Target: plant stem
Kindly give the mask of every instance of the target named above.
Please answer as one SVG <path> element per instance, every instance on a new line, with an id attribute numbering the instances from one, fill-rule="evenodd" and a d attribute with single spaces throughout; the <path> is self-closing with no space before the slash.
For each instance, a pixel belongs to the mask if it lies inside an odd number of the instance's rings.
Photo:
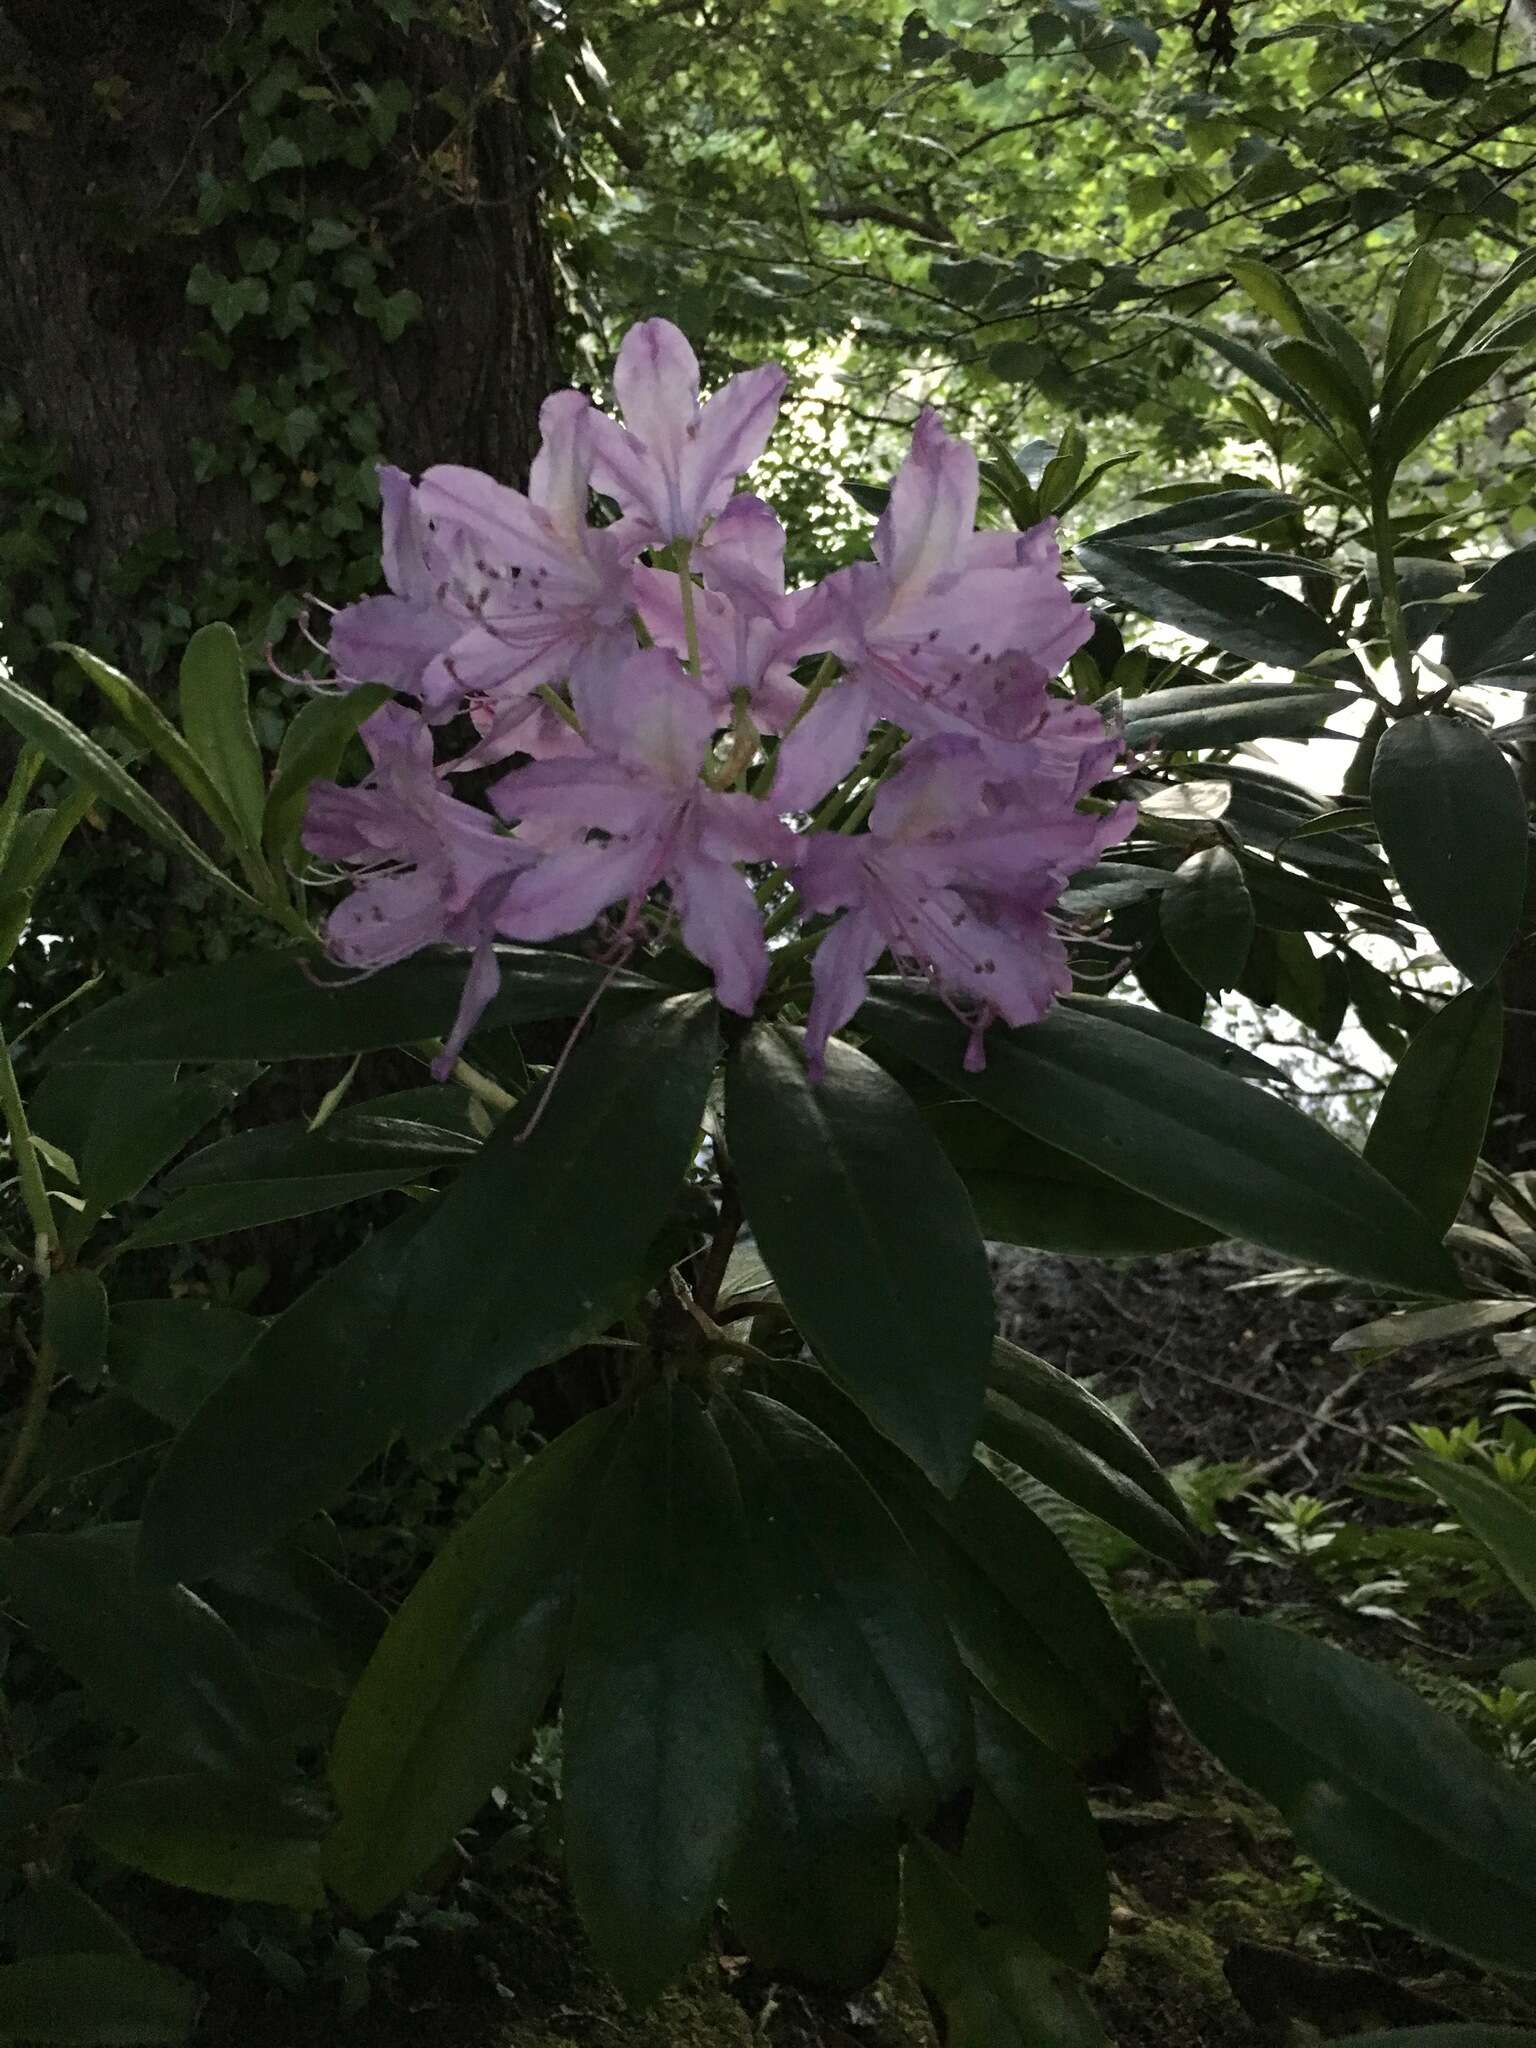
<path id="1" fill-rule="evenodd" d="M 687 665 L 691 673 L 697 677 L 701 674 L 701 660 L 695 604 L 695 591 L 690 571 L 691 543 L 683 542 L 678 545 L 678 568 L 681 602 L 687 649 Z"/>
<path id="2" fill-rule="evenodd" d="M 43 754 L 29 742 L 18 757 L 0 812 L 0 866 L 4 863 L 9 854 L 27 797 L 43 765 Z"/>
<path id="3" fill-rule="evenodd" d="M 33 1355 L 33 1376 L 26 1398 L 19 1432 L 0 1483 L 0 1529 L 9 1529 L 14 1518 L 12 1511 L 40 1437 L 57 1371 L 57 1356 L 53 1346 L 45 1342 Z"/>
<path id="4" fill-rule="evenodd" d="M 1390 518 L 1390 494 L 1387 485 L 1377 483 L 1372 489 L 1372 528 L 1383 621 L 1398 683 L 1401 706 L 1408 707 L 1417 703 L 1418 682 L 1403 620 Z"/>
<path id="5" fill-rule="evenodd" d="M 34 1263 L 38 1278 L 46 1278 L 51 1269 L 51 1254 L 57 1242 L 55 1219 L 9 1050 L 0 1032 L 0 1108 L 10 1140 L 22 1193 L 35 1236 Z"/>
<path id="6" fill-rule="evenodd" d="M 714 1235 L 704 1254 L 695 1285 L 692 1290 L 694 1301 L 707 1312 L 714 1309 L 736 1240 L 744 1219 L 742 1205 L 733 1179 L 727 1169 L 722 1173 L 719 1215 Z"/>

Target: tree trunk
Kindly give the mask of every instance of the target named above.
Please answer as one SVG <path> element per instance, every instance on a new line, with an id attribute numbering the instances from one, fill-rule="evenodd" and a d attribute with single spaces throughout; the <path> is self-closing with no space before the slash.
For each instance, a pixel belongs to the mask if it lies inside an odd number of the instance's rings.
<path id="1" fill-rule="evenodd" d="M 540 221 L 542 143 L 528 0 L 492 0 L 452 10 L 438 0 L 122 0 L 0 0 L 0 651 L 37 685 L 48 638 L 81 639 L 141 674 L 162 667 L 200 617 L 229 616 L 258 647 L 277 598 L 279 634 L 308 591 L 335 603 L 370 585 L 376 573 L 372 463 L 466 462 L 519 482 L 532 455 L 538 402 L 551 383 L 554 314 L 549 257 Z"/>

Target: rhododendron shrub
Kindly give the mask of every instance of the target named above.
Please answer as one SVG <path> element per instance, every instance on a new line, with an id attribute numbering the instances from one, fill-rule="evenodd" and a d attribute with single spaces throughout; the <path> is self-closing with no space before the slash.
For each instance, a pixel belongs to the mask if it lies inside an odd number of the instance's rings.
<path id="1" fill-rule="evenodd" d="M 977 531 L 978 457 L 923 411 L 873 539 L 873 558 L 786 593 L 784 532 L 768 504 L 736 487 L 766 446 L 786 382 L 774 367 L 742 373 L 701 404 L 696 357 L 676 327 L 651 319 L 624 337 L 613 377 L 623 425 L 575 390 L 549 399 L 527 496 L 459 467 L 382 475 L 388 596 L 367 598 L 334 616 L 329 653 L 341 684 L 388 683 L 413 710 L 391 703 L 362 728 L 376 767 L 362 786 L 315 788 L 305 843 L 360 878 L 325 927 L 333 956 L 352 968 L 386 964 L 436 944 L 471 947 L 474 961 L 437 1071 L 447 1073 L 496 989 L 493 942 L 584 935 L 615 964 L 672 937 L 710 969 L 723 1008 L 750 1017 L 770 976 L 769 925 L 812 973 L 806 1056 L 820 1073 L 829 1034 L 850 1021 L 879 958 L 932 985 L 969 1024 L 971 1066 L 983 1066 L 986 1026 L 1037 1022 L 1072 980 L 1052 911 L 1068 878 L 1128 835 L 1134 808 L 1108 799 L 1084 808 L 1120 751 L 1097 712 L 1051 693 L 1051 683 L 1093 626 L 1062 585 L 1052 521 L 1022 533 Z M 511 756 L 527 760 L 490 785 L 479 810 L 454 796 L 453 777 Z M 617 520 L 594 523 L 594 491 L 618 505 Z M 795 681 L 795 665 L 821 656 L 808 683 Z"/>
<path id="2" fill-rule="evenodd" d="M 1513 676 L 1536 651 L 1517 576 L 1496 565 L 1459 606 L 1392 595 L 1390 474 L 1432 398 L 1464 387 L 1453 364 L 1383 385 L 1368 451 L 1379 573 L 1309 577 L 1336 611 L 1286 595 L 1295 554 L 1206 542 L 1299 520 L 1295 498 L 1255 484 L 1175 498 L 1074 544 L 1069 587 L 1050 510 L 1069 510 L 1081 446 L 1038 481 L 919 416 L 864 558 L 795 588 L 781 522 L 751 487 L 786 389 L 780 370 L 750 366 L 704 399 L 688 342 L 657 319 L 625 336 L 608 405 L 555 393 L 525 492 L 457 466 L 380 473 L 384 590 L 334 610 L 273 762 L 258 745 L 234 632 L 206 626 L 185 653 L 181 727 L 117 669 L 74 650 L 132 746 L 151 749 L 206 822 L 194 838 L 110 749 L 7 676 L 0 708 L 30 744 L 0 821 L 11 945 L 44 858 L 96 803 L 114 803 L 277 941 L 149 984 L 68 1021 L 30 1105 L 0 1039 L 0 1102 L 16 1166 L 16 1322 L 36 1371 L 0 1480 L 6 1609 L 92 1699 L 109 1768 L 83 1800 L 74 1721 L 63 1805 L 17 1805 L 19 1836 L 240 1902 L 376 1916 L 472 1857 L 494 1883 L 508 1780 L 541 1723 L 560 1722 L 560 1855 L 596 1952 L 629 1995 L 646 1999 L 689 1966 L 718 1923 L 771 1976 L 851 1987 L 879 1972 L 900 1932 L 955 2044 L 1099 2039 L 1082 1981 L 1108 1938 L 1108 1883 L 1082 1777 L 1110 1769 L 1144 1714 L 1145 1678 L 1119 1625 L 1054 1531 L 1069 1509 L 1176 1569 L 1198 1555 L 1181 1498 L 1118 1417 L 1077 1380 L 997 1337 L 986 1241 L 1121 1257 L 1240 1239 L 1445 1311 L 1461 1284 L 1443 1240 L 1468 1184 L 1498 1063 L 1498 970 L 1525 913 L 1526 809 L 1500 746 L 1450 705 L 1445 679 Z M 1501 1969 L 1536 1971 L 1522 1870 L 1536 1866 L 1536 1810 L 1483 1783 L 1427 1705 L 1274 1633 L 1133 1616 L 1136 1646 L 1198 1733 L 1286 1810 L 1309 1853 L 1398 1918 L 1448 1840 L 1458 1880 L 1417 1923 Z M 1207 994 L 1232 987 L 1337 1033 L 1347 998 L 1390 1047 L 1417 1017 L 1353 940 L 1399 937 L 1416 920 L 1470 985 L 1413 1035 L 1362 1157 L 1282 1096 L 1276 1072 L 1203 1022 Z M 328 1517 L 456 1438 L 461 1471 L 513 1411 L 529 1420 L 509 1477 L 484 1486 L 389 1616 L 338 1578 Z M 363 1204 L 346 1258 L 310 1260 L 266 1316 L 191 1295 L 144 1299 L 136 1256 Z M 1303 790 L 1238 748 L 1366 705 L 1371 810 Z M 112 2037 L 184 2037 L 195 2000 L 116 1944 Z M 1119 662 L 1114 610 L 1147 612 L 1208 651 Z M 111 1517 L 72 1524 L 65 1485 L 87 1459 Z M 59 1385 L 110 1404 L 56 1435 L 48 1405 Z M 27 803 L 42 758 L 79 786 L 56 811 Z M 1416 669 L 1408 634 L 1440 635 L 1445 659 Z M 1391 1772 L 1415 1757 L 1412 1815 Z"/>

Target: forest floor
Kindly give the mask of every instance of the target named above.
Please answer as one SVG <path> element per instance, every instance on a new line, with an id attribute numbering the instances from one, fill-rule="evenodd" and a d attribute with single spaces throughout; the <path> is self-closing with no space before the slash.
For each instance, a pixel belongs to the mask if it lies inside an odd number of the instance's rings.
<path id="1" fill-rule="evenodd" d="M 1411 1422 L 1452 1422 L 1473 1411 L 1479 1390 L 1433 1399 L 1409 1391 L 1433 1353 L 1357 1371 L 1330 1350 L 1335 1335 L 1370 1315 L 1372 1303 L 1231 1290 L 1255 1265 L 1221 1250 L 1119 1266 L 1007 1252 L 996 1269 L 1004 1332 L 1116 1400 L 1161 1463 L 1202 1476 L 1211 1501 L 1208 1576 L 1192 1585 L 1121 1559 L 1110 1572 L 1116 1596 L 1187 1601 L 1287 1618 L 1395 1665 L 1432 1696 L 1466 1678 L 1494 1684 L 1499 1666 L 1525 1651 L 1514 1609 L 1429 1597 L 1408 1620 L 1387 1597 L 1362 1604 L 1276 1547 L 1255 1496 L 1267 1489 L 1337 1502 L 1336 1517 L 1388 1529 L 1403 1511 L 1350 1493 L 1350 1483 L 1390 1430 Z M 591 1963 L 571 1905 L 554 1873 L 534 1854 L 491 1887 L 460 1885 L 413 1904 L 387 1934 L 327 1936 L 331 1949 L 298 1955 L 267 1942 L 259 1928 L 168 1893 L 159 1952 L 208 1987 L 196 2048 L 330 2048 L 340 2030 L 351 2048 L 872 2048 L 937 2048 L 922 1996 L 901 1963 L 856 1999 L 810 1997 L 761 1977 L 722 1928 L 715 1958 L 645 2015 L 630 2013 Z M 1219 1771 L 1160 1710 L 1137 1756 L 1092 1790 L 1113 1872 L 1112 1940 L 1093 1985 L 1107 2031 L 1119 2048 L 1293 2048 L 1370 2029 L 1473 2018 L 1536 2022 L 1536 2001 L 1371 1918 L 1301 1856 L 1276 1816 Z M 341 2003 L 347 1978 L 368 1993 Z"/>

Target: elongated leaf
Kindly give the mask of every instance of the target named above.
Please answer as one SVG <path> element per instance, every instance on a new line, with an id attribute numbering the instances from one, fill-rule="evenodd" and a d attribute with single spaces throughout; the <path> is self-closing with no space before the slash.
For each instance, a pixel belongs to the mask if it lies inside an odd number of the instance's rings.
<path id="1" fill-rule="evenodd" d="M 98 1783 L 86 1803 L 81 1823 L 88 1838 L 118 1861 L 165 1882 L 215 1896 L 313 1911 L 324 1905 L 319 1856 L 320 1813 L 302 1786 L 249 1775 L 203 1771 L 177 1771 L 142 1777 L 109 1776 Z"/>
<path id="2" fill-rule="evenodd" d="M 131 1938 L 116 1920 L 77 1886 L 64 1879 L 33 1872 L 25 1893 L 11 1904 L 7 1932 L 19 1961 L 30 1957 L 96 1954 L 136 1957 L 138 1952 Z"/>
<path id="3" fill-rule="evenodd" d="M 169 1193 L 227 1184 L 400 1170 L 404 1177 L 423 1177 L 443 1165 L 475 1156 L 481 1142 L 461 1130 L 376 1111 L 371 1105 L 367 1111 L 342 1112 L 316 1131 L 298 1122 L 242 1132 L 192 1154 L 162 1178 L 160 1185 Z M 455 1103 L 458 1091 L 432 1090 L 436 1099 Z"/>
<path id="4" fill-rule="evenodd" d="M 1068 915 L 1077 916 L 1118 909 L 1157 893 L 1167 886 L 1170 878 L 1168 871 L 1127 862 L 1105 862 L 1080 871 L 1072 877 L 1060 900 L 1060 907 Z"/>
<path id="5" fill-rule="evenodd" d="M 1315 401 L 1276 365 L 1267 353 L 1219 330 L 1210 329 L 1180 320 L 1172 323 L 1180 327 L 1272 396 L 1326 432 L 1330 431 L 1328 420 Z"/>
<path id="6" fill-rule="evenodd" d="M 143 1588 L 133 1574 L 135 1525 L 102 1525 L 68 1535 L 32 1535 L 10 1539 L 0 1551 L 0 1574 L 10 1611 L 18 1615 L 109 1716 L 142 1734 L 185 1747 L 189 1755 L 219 1764 L 251 1755 L 271 1733 L 266 1697 L 250 1659 L 230 1630 L 210 1607 L 180 1586 Z"/>
<path id="7" fill-rule="evenodd" d="M 1511 1299 L 1484 1299 L 1441 1305 L 1431 1309 L 1400 1312 L 1357 1326 L 1335 1338 L 1332 1349 L 1342 1352 L 1368 1352 L 1375 1360 L 1408 1346 L 1441 1341 L 1502 1326 L 1536 1312 L 1536 1299 Z"/>
<path id="8" fill-rule="evenodd" d="M 1084 1989 L 1051 1954 L 1007 1922 L 993 1922 L 965 1882 L 961 1865 L 925 1839 L 911 1844 L 905 1861 L 903 1895 L 904 1923 L 919 1978 L 945 2015 L 947 2048 L 1109 2048 Z"/>
<path id="9" fill-rule="evenodd" d="M 1169 687 L 1135 699 L 1126 707 L 1125 726 L 1128 743 L 1141 750 L 1187 751 L 1199 748 L 1229 746 L 1252 738 L 1298 735 L 1316 730 L 1337 710 L 1356 700 L 1353 691 L 1309 688 L 1295 684 L 1246 681 Z"/>
<path id="10" fill-rule="evenodd" d="M 369 1172 L 289 1179 L 268 1178 L 258 1181 L 192 1188 L 174 1196 L 116 1247 L 116 1255 L 162 1246 L 188 1244 L 318 1213 L 404 1186 L 419 1177 L 408 1168 L 399 1168 Z"/>
<path id="11" fill-rule="evenodd" d="M 1089 545 L 1159 546 L 1253 532 L 1300 510 L 1299 501 L 1285 493 L 1261 487 L 1246 487 L 1208 492 L 1167 504 L 1091 535 Z"/>
<path id="12" fill-rule="evenodd" d="M 1309 337 L 1292 337 L 1272 344 L 1269 351 L 1274 361 L 1296 385 L 1307 392 L 1336 428 L 1343 428 L 1346 447 L 1357 451 L 1370 429 L 1370 404 L 1350 375 L 1347 365 L 1332 351 Z"/>
<path id="13" fill-rule="evenodd" d="M 982 1439 L 991 1449 L 1051 1489 L 1096 1516 L 1150 1552 L 1181 1566 L 1189 1563 L 1198 1553 L 1183 1518 L 1177 1518 L 1128 1478 L 1040 1416 L 1025 1412 L 994 1390 L 989 1390 L 982 1425 Z"/>
<path id="14" fill-rule="evenodd" d="M 1447 1506 L 1467 1530 L 1490 1551 L 1528 1605 L 1536 1609 L 1536 1514 L 1520 1490 L 1478 1466 L 1418 1454 L 1409 1460 L 1416 1477 Z"/>
<path id="15" fill-rule="evenodd" d="M 252 849 L 260 847 L 266 792 L 261 756 L 250 717 L 247 678 L 236 635 L 228 624 L 207 624 L 193 634 L 181 662 L 179 676 L 182 723 L 188 743 L 235 820 L 242 843 Z"/>
<path id="16" fill-rule="evenodd" d="M 125 729 L 153 752 L 172 772 L 230 843 L 236 843 L 240 834 L 230 807 L 185 738 L 138 684 L 99 657 L 71 643 L 60 643 L 60 651 L 68 653 L 113 707 Z"/>
<path id="17" fill-rule="evenodd" d="M 1365 1145 L 1365 1159 L 1416 1206 L 1429 1224 L 1443 1234 L 1457 1219 L 1482 1147 L 1502 1055 L 1502 1004 L 1496 987 L 1464 991 L 1419 1027 L 1398 1063 L 1379 1104 Z"/>
<path id="18" fill-rule="evenodd" d="M 1487 349 L 1443 360 L 1403 394 L 1387 415 L 1378 417 L 1371 436 L 1371 456 L 1378 475 L 1389 479 L 1425 437 L 1466 403 L 1511 356 L 1507 349 Z"/>
<path id="19" fill-rule="evenodd" d="M 1003 1338 L 995 1340 L 988 1386 L 1017 1409 L 1042 1420 L 1126 1479 L 1174 1523 L 1188 1528 L 1188 1514 L 1180 1497 L 1141 1442 L 1113 1410 L 1070 1375 Z"/>
<path id="20" fill-rule="evenodd" d="M 1480 2022 L 1433 2025 L 1351 2035 L 1347 2037 L 1352 2048 L 1536 2048 L 1536 2031 Z"/>
<path id="21" fill-rule="evenodd" d="M 174 1429 L 181 1427 L 250 1348 L 264 1327 L 262 1320 L 221 1303 L 185 1299 L 122 1301 L 114 1304 L 109 1339 L 109 1355 L 114 1383 L 123 1387 L 142 1408 Z"/>
<path id="22" fill-rule="evenodd" d="M 1453 1721 L 1431 1708 L 1382 1668 L 1286 1628 L 1232 1616 L 1144 1615 L 1131 1624 L 1135 1644 L 1192 1733 L 1236 1775 L 1278 1807 L 1303 1851 L 1372 1910 L 1490 1968 L 1536 1974 L 1536 1789 L 1490 1760 Z"/>
<path id="23" fill-rule="evenodd" d="M 1515 773 L 1493 740 L 1473 726 L 1437 714 L 1398 720 L 1378 745 L 1371 777 L 1371 803 L 1381 838 L 1412 912 L 1425 924 L 1451 963 L 1477 984 L 1495 975 L 1516 934 L 1523 906 L 1527 859 L 1526 807 Z"/>
<path id="24" fill-rule="evenodd" d="M 1448 352 L 1454 355 L 1463 349 L 1501 309 L 1518 288 L 1536 274 L 1536 252 L 1529 252 L 1513 262 L 1473 304 L 1456 329 L 1448 345 Z"/>
<path id="25" fill-rule="evenodd" d="M 727 1067 L 726 1136 L 749 1221 L 787 1307 L 821 1361 L 882 1427 L 939 1485 L 953 1489 L 966 1474 L 975 1438 L 993 1315 L 986 1256 L 963 1185 L 907 1095 L 873 1060 L 836 1039 L 829 1045 L 825 1080 L 814 1089 L 807 1078 L 801 1042 L 772 1027 L 761 1027 L 738 1046 Z"/>
<path id="26" fill-rule="evenodd" d="M 447 1032 L 462 994 L 466 964 L 462 958 L 416 958 L 363 979 L 327 980 L 328 969 L 311 955 L 292 953 L 252 954 L 172 976 L 104 1005 L 63 1035 L 49 1056 L 56 1061 L 95 1064 L 335 1057 L 420 1042 Z M 503 985 L 482 1019 L 482 1028 L 577 1014 L 605 983 L 616 993 L 654 995 L 656 985 L 569 955 L 508 947 L 500 951 Z"/>
<path id="27" fill-rule="evenodd" d="M 854 1772 L 782 1680 L 771 1670 L 755 1797 L 746 1830 L 725 1884 L 726 1903 L 734 1931 L 760 1969 L 838 1988 L 863 1986 L 879 1975 L 895 1943 L 899 1906 L 899 1862 L 896 1826 L 870 1804 Z"/>
<path id="28" fill-rule="evenodd" d="M 1206 991 L 1217 994 L 1232 986 L 1242 973 L 1255 928 L 1255 912 L 1237 856 L 1225 847 L 1210 847 L 1188 857 L 1179 867 L 1169 888 L 1158 898 L 1162 933 L 1185 971 Z"/>
<path id="29" fill-rule="evenodd" d="M 392 695 L 384 686 L 364 683 L 337 695 L 317 695 L 302 703 L 283 735 L 267 799 L 263 828 L 265 844 L 275 857 L 290 857 L 296 848 L 309 788 L 313 781 L 335 777 L 349 744 L 363 722 Z"/>
<path id="30" fill-rule="evenodd" d="M 600 1960 L 630 1998 L 647 1999 L 688 1966 L 700 1945 L 750 1812 L 763 1718 L 761 1641 L 741 1507 L 728 1454 L 694 1394 L 682 1386 L 656 1385 L 641 1399 L 608 1471 L 581 1569 L 565 1674 L 564 1843 L 572 1888 Z"/>
<path id="31" fill-rule="evenodd" d="M 1387 352 L 1389 364 L 1395 364 L 1433 321 L 1444 279 L 1444 267 L 1432 250 L 1425 248 L 1416 252 L 1405 273 L 1395 303 L 1388 337 Z"/>
<path id="32" fill-rule="evenodd" d="M 106 1357 L 110 1311 L 105 1290 L 98 1275 L 85 1269 L 65 1269 L 51 1273 L 45 1284 L 43 1303 L 43 1336 L 56 1355 L 60 1369 L 88 1388 L 99 1379 Z"/>
<path id="33" fill-rule="evenodd" d="M 94 1217 L 136 1195 L 208 1122 L 236 1100 L 245 1077 L 220 1074 L 179 1077 L 161 1070 L 118 1076 L 98 1097 L 80 1162 L 82 1192 Z"/>
<path id="34" fill-rule="evenodd" d="M 519 1471 L 452 1537 L 394 1617 L 354 1692 L 336 1734 L 329 1771 L 341 1818 L 323 1853 L 326 1879 L 358 1913 L 373 1914 L 422 1877 L 469 1821 L 525 1745 L 559 1678 L 582 1548 L 613 1442 L 616 1414 L 605 1410 L 578 1423 Z"/>
<path id="35" fill-rule="evenodd" d="M 1268 1082 L 1281 1078 L 1276 1069 L 1240 1045 L 1202 1027 L 1139 1004 L 1073 993 L 1061 999 L 1062 1008 L 1148 1037 L 1182 1051 L 1233 1076 Z"/>
<path id="36" fill-rule="evenodd" d="M 140 787 L 129 772 L 109 753 L 55 709 L 6 675 L 0 675 L 0 715 L 55 764 L 133 821 L 152 838 L 170 849 L 218 888 L 246 902 L 244 891 L 200 849 L 164 808 Z"/>
<path id="37" fill-rule="evenodd" d="M 1255 588 L 1254 580 L 1235 571 L 1209 566 L 1196 556 L 1183 557 L 1140 548 L 1084 543 L 1076 550 L 1082 566 L 1115 598 L 1147 616 L 1250 661 L 1297 671 L 1324 670 L 1330 677 L 1358 675 L 1358 662 L 1328 621 L 1279 589 Z"/>
<path id="38" fill-rule="evenodd" d="M 1528 545 L 1500 557 L 1471 587 L 1469 595 L 1474 601 L 1451 607 L 1444 630 L 1443 661 L 1459 682 L 1518 666 L 1536 655 L 1536 545 Z"/>
<path id="39" fill-rule="evenodd" d="M 971 1756 L 971 1717 L 965 1677 L 939 1611 L 894 1521 L 849 1460 L 807 1418 L 765 1396 L 744 1393 L 717 1402 L 711 1411 L 732 1458 L 751 1531 L 767 1654 L 844 1763 L 872 1810 L 923 1824 L 963 1781 Z"/>
<path id="40" fill-rule="evenodd" d="M 977 1782 L 960 1858 L 959 1876 L 986 1914 L 1017 1927 L 1074 1969 L 1091 1970 L 1108 1940 L 1109 1892 L 1104 1852 L 1082 1788 L 1063 1762 L 981 1692 L 976 1697 Z"/>
<path id="41" fill-rule="evenodd" d="M 869 1029 L 943 1079 L 1034 1134 L 1152 1197 L 1234 1235 L 1416 1293 L 1460 1293 L 1454 1268 L 1427 1224 L 1390 1183 L 1302 1114 L 1177 1049 L 1072 1009 L 1061 1009 L 1026 1031 L 988 1034 L 986 1069 L 975 1075 L 964 1071 L 965 1032 L 931 1002 L 882 981 L 861 1014 Z"/>
<path id="42" fill-rule="evenodd" d="M 410 1213 L 369 1241 L 271 1324 L 196 1416 L 161 1469 L 146 1510 L 143 1569 L 155 1576 L 200 1578 L 264 1544 L 332 1501 L 397 1432 L 432 1441 L 460 1425 L 521 1375 L 606 1325 L 643 1281 L 643 1257 L 666 1217 L 691 1155 L 716 1052 L 716 1024 L 707 999 L 680 996 L 597 1032 L 569 1062 L 534 1133 L 519 1143 L 527 1112 L 505 1122 L 434 1210 Z"/>
<path id="43" fill-rule="evenodd" d="M 134 1956 L 86 1953 L 32 1958 L 0 1967 L 0 2039 L 49 2048 L 139 2048 L 143 2044 L 177 2044 L 188 2041 L 201 1999 L 195 1987 L 172 1971 Z"/>
<path id="44" fill-rule="evenodd" d="M 429 1444 L 454 1431 L 521 1377 L 606 1328 L 647 1284 L 646 1255 L 674 1206 L 693 1156 L 719 1049 L 718 1012 L 709 996 L 682 994 L 604 1024 L 540 1093 L 507 1118 L 439 1201 L 408 1252 L 391 1347 L 414 1364 L 412 1397 L 402 1419 L 411 1441 Z"/>

